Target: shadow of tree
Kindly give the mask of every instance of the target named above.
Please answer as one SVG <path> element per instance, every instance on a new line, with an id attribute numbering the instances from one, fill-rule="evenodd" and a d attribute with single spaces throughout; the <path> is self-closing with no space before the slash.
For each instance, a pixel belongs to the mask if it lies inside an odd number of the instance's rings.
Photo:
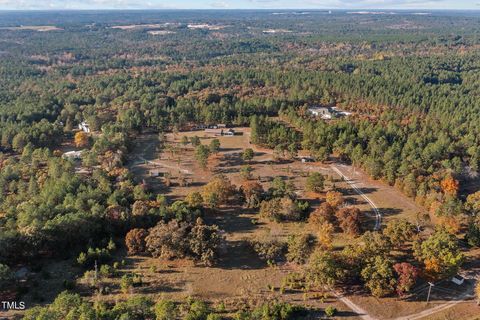
<path id="1" fill-rule="evenodd" d="M 262 269 L 266 267 L 266 263 L 259 258 L 255 252 L 251 249 L 250 245 L 247 241 L 243 240 L 236 241 L 227 241 L 226 253 L 221 257 L 216 265 L 216 267 L 224 269 L 256 270 L 258 269 Z"/>
<path id="2" fill-rule="evenodd" d="M 385 208 L 381 207 L 383 208 L 378 208 L 378 209 L 382 215 L 386 217 L 401 214 L 403 211 L 403 209 L 395 208 Z"/>

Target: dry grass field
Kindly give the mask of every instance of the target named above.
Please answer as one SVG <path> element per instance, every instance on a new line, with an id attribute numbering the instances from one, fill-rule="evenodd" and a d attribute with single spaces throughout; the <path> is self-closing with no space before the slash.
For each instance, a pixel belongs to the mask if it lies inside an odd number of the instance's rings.
<path id="1" fill-rule="evenodd" d="M 295 183 L 296 192 L 300 199 L 309 201 L 314 209 L 326 195 L 308 193 L 304 191 L 306 178 L 310 172 L 319 172 L 333 177 L 336 186 L 343 194 L 348 204 L 359 207 L 364 215 L 365 229 L 374 229 L 374 216 L 371 206 L 333 170 L 332 166 L 336 167 L 356 185 L 379 209 L 383 216 L 382 223 L 386 223 L 392 219 L 405 218 L 414 222 L 417 212 L 424 211 L 411 200 L 383 182 L 371 180 L 366 174 L 347 165 L 335 163 L 303 163 L 299 160 L 279 162 L 273 161 L 273 151 L 251 145 L 249 141 L 249 128 L 239 128 L 236 135 L 232 137 L 215 137 L 202 131 L 181 132 L 175 135 L 171 134 L 167 136 L 168 144 L 176 146 L 175 153 L 165 151 L 159 154 L 155 150 L 157 136 L 148 136 L 142 137 L 135 153 L 137 160 L 132 168 L 138 177 L 147 180 L 172 200 L 180 198 L 204 185 L 216 174 L 226 175 L 236 186 L 243 182 L 239 169 L 245 164 L 241 159 L 241 153 L 247 148 L 253 148 L 256 156 L 249 164 L 253 169 L 253 178 L 259 180 L 266 189 L 272 178 L 278 176 Z M 217 224 L 225 231 L 228 247 L 218 266 L 214 268 L 198 267 L 187 261 L 165 262 L 143 257 L 134 257 L 130 259 L 133 269 L 139 270 L 148 282 L 148 291 L 177 298 L 192 295 L 215 301 L 241 301 L 245 299 L 262 300 L 277 297 L 289 301 L 321 307 L 325 307 L 325 302 L 334 303 L 341 312 L 342 318 L 355 318 L 359 316 L 333 296 L 323 303 L 313 294 L 306 297 L 301 293 L 289 293 L 281 294 L 278 290 L 282 280 L 289 272 L 294 272 L 296 267 L 287 263 L 280 266 L 270 267 L 261 262 L 246 244 L 250 240 L 269 234 L 284 239 L 287 235 L 310 231 L 307 223 L 278 223 L 262 220 L 258 223 L 252 223 L 256 216 L 254 211 L 239 207 L 223 207 L 217 215 L 206 217 L 209 221 Z M 444 303 L 449 300 L 448 295 L 432 295 L 433 300 L 428 306 L 425 302 L 403 301 L 394 298 L 378 299 L 365 295 L 347 296 L 351 301 L 360 306 L 376 319 L 389 319 L 414 314 Z M 199 136 L 202 144 L 209 144 L 212 138 L 219 138 L 221 145 L 221 151 L 209 161 L 208 169 L 203 170 L 194 159 L 194 151 L 192 145 L 182 146 L 181 141 L 183 136 L 192 137 Z M 167 189 L 158 177 L 150 178 L 149 173 L 155 170 L 170 174 L 173 184 Z M 355 240 L 341 233 L 335 235 L 334 246 L 339 249 Z M 184 187 L 179 186 L 175 181 L 181 177 L 186 177 L 191 185 Z M 425 291 L 419 287 L 419 301 Z"/>

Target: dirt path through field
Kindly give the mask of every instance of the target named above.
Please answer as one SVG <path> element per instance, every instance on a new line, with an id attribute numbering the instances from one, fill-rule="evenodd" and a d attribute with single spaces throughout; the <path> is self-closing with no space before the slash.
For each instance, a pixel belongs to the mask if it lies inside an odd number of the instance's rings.
<path id="1" fill-rule="evenodd" d="M 341 294 L 334 293 L 337 298 L 354 312 L 358 315 L 357 316 L 364 320 L 378 320 L 378 319 L 371 316 L 362 308 L 351 301 L 351 300 L 346 297 L 341 295 Z"/>

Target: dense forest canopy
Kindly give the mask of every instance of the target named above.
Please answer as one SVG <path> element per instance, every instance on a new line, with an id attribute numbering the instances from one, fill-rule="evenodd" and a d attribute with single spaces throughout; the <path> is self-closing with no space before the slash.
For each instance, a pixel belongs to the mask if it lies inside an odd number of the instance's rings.
<path id="1" fill-rule="evenodd" d="M 127 166 L 135 137 L 143 132 L 165 133 L 182 131 L 193 124 L 251 126 L 251 142 L 293 158 L 301 148 L 319 161 L 334 157 L 364 169 L 370 176 L 394 186 L 435 215 L 448 230 L 437 230 L 435 236 L 448 245 L 454 242 L 451 235 L 466 231 L 469 245 L 480 244 L 478 173 L 480 169 L 480 18 L 479 12 L 407 11 L 370 14 L 342 11 L 206 11 L 46 12 L 1 12 L 0 18 L 0 265 L 12 267 L 33 258 L 57 256 L 66 252 L 83 253 L 83 262 L 111 253 L 110 238 L 125 237 L 128 231 L 134 247 L 149 247 L 144 229 L 152 228 L 147 238 L 152 242 L 165 240 L 159 234 L 172 229 L 194 234 L 183 247 L 183 254 L 210 263 L 221 239 L 217 226 L 205 226 L 198 218 L 209 208 L 182 201 L 170 203 L 132 175 Z M 311 106 L 340 107 L 353 115 L 324 122 L 307 114 Z M 80 173 L 72 161 L 62 159 L 62 153 L 73 138 L 77 149 L 83 149 L 82 165 L 89 174 Z M 287 202 L 303 216 L 309 206 L 283 195 L 278 197 L 272 196 L 260 209 L 264 211 Z M 76 135 L 72 130 L 87 121 L 93 135 Z M 323 176 L 309 181 L 311 190 L 323 189 Z M 383 261 L 375 261 L 375 267 L 365 267 L 362 276 L 366 279 Z M 416 250 L 418 258 L 426 260 L 426 249 L 420 246 Z M 197 148 L 199 157 L 219 150 L 212 150 Z M 209 243 L 200 243 L 210 253 L 198 252 L 200 237 Z M 462 258 L 458 253 L 452 270 L 456 270 Z"/>

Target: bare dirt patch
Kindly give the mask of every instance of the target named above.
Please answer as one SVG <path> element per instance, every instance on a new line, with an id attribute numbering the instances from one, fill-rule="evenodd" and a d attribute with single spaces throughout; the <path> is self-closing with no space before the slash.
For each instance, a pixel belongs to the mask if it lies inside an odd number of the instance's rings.
<path id="1" fill-rule="evenodd" d="M 60 31 L 64 29 L 54 26 L 20 26 L 18 27 L 6 27 L 0 28 L 0 29 L 14 31 L 23 31 L 27 30 L 34 31 L 42 32 L 55 31 Z"/>

